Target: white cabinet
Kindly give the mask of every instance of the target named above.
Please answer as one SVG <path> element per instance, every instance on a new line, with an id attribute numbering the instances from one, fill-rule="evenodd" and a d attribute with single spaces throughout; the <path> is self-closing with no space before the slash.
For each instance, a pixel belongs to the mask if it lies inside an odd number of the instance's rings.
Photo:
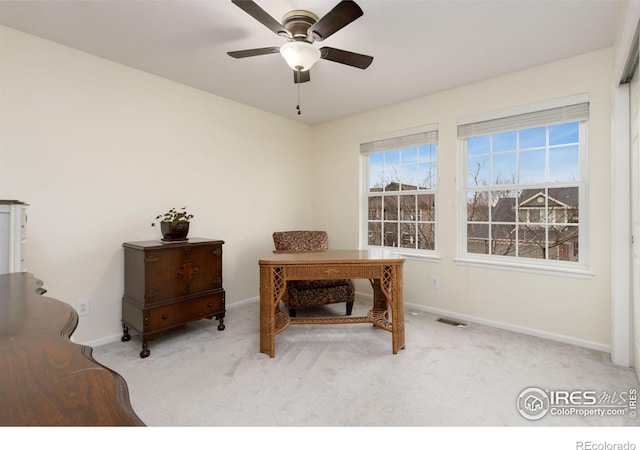
<path id="1" fill-rule="evenodd" d="M 26 271 L 24 253 L 27 236 L 26 223 L 27 225 L 27 204 L 16 200 L 0 200 L 0 274 Z"/>

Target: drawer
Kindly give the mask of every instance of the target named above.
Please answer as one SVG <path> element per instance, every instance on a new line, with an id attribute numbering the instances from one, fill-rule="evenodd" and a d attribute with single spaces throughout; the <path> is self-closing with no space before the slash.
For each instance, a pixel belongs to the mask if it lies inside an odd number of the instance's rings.
<path id="1" fill-rule="evenodd" d="M 224 311 L 224 292 L 188 300 L 148 310 L 148 320 L 145 332 L 153 332 L 179 325 L 194 320 L 206 317 L 211 317 Z"/>

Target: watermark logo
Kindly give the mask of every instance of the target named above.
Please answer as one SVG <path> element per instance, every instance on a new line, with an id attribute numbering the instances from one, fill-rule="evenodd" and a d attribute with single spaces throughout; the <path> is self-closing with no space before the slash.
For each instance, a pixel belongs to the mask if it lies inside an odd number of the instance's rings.
<path id="1" fill-rule="evenodd" d="M 545 390 L 535 387 L 530 387 L 521 392 L 517 400 L 517 409 L 522 416 L 529 420 L 538 420 L 549 414 L 559 416 L 577 415 L 582 416 L 627 416 L 633 419 L 637 418 L 637 389 L 633 388 L 627 391 L 599 392 L 592 390 Z"/>
<path id="2" fill-rule="evenodd" d="M 532 420 L 537 420 L 542 418 L 548 413 L 550 406 L 549 397 L 544 390 L 533 387 L 524 390 L 519 396 L 517 402 L 517 408 L 521 415 L 527 419 Z"/>
<path id="3" fill-rule="evenodd" d="M 606 442 L 580 441 L 576 441 L 576 450 L 636 450 L 636 444 L 629 441 L 624 443 L 620 442 Z"/>

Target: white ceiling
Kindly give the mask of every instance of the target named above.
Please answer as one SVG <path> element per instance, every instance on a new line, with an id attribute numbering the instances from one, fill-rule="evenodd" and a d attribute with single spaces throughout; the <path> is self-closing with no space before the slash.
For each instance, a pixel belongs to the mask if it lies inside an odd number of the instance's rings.
<path id="1" fill-rule="evenodd" d="M 626 7 L 626 1 L 604 0 L 511 0 L 507 1 L 467 0 L 356 0 L 364 12 L 363 16 L 317 45 L 328 46 L 374 56 L 372 66 L 363 70 L 321 59 L 311 70 L 311 81 L 300 85 L 302 115 L 296 115 L 297 91 L 292 72 L 278 54 L 236 59 L 227 56 L 229 51 L 282 45 L 285 41 L 228 0 L 38 1 L 2 1 L 0 5 L 0 24 L 38 36 L 264 110 L 310 124 L 315 124 L 591 51 L 613 45 Z M 277 20 L 290 10 L 306 8 L 322 18 L 339 0 L 256 0 L 257 4 Z"/>

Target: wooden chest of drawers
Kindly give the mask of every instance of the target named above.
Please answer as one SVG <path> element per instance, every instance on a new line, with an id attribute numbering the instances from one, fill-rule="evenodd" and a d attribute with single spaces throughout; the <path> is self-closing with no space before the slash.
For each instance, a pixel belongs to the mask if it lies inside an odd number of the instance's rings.
<path id="1" fill-rule="evenodd" d="M 200 318 L 215 318 L 219 321 L 218 330 L 224 330 L 225 302 L 222 274 L 222 251 L 223 241 L 195 238 L 179 243 L 167 243 L 160 241 L 149 241 L 124 243 L 125 257 L 125 291 L 122 302 L 123 341 L 130 341 L 129 327 L 136 330 L 142 335 L 142 350 L 139 357 L 145 358 L 150 355 L 148 344 L 155 336 L 172 328 Z"/>

